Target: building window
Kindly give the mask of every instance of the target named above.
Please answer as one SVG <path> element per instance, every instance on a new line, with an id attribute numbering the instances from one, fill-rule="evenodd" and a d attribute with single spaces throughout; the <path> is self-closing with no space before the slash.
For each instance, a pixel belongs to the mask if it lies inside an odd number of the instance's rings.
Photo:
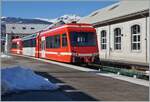
<path id="1" fill-rule="evenodd" d="M 12 27 L 12 29 L 15 29 L 15 27 Z"/>
<path id="2" fill-rule="evenodd" d="M 101 33 L 101 48 L 102 50 L 106 49 L 107 43 L 106 34 L 106 30 L 102 30 Z"/>
<path id="3" fill-rule="evenodd" d="M 23 30 L 27 29 L 25 28 L 27 27 L 22 27 Z"/>
<path id="4" fill-rule="evenodd" d="M 31 29 L 36 29 L 33 27 L 31 27 Z"/>
<path id="5" fill-rule="evenodd" d="M 121 50 L 121 29 L 119 28 L 115 28 L 114 31 L 114 50 Z"/>
<path id="6" fill-rule="evenodd" d="M 131 49 L 134 50 L 140 50 L 140 39 L 141 41 L 140 32 L 140 26 L 138 25 L 135 25 L 131 26 Z"/>

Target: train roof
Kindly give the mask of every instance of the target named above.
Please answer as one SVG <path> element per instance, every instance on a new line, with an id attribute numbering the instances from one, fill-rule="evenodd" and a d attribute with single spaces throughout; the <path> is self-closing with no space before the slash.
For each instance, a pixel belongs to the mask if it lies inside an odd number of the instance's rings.
<path id="1" fill-rule="evenodd" d="M 16 38 L 12 40 L 12 42 L 21 41 L 21 38 Z"/>
<path id="2" fill-rule="evenodd" d="M 93 28 L 94 27 L 90 24 L 84 23 L 70 23 L 68 24 L 64 24 L 60 26 L 54 27 L 50 29 L 45 30 L 41 32 L 42 35 L 48 32 L 57 30 L 63 28 L 72 27 L 70 28 L 82 27 L 86 28 L 85 27 L 89 28 Z"/>
<path id="3" fill-rule="evenodd" d="M 36 38 L 37 34 L 35 34 L 37 33 L 26 36 L 20 39 L 24 40 L 28 40 L 31 39 Z"/>

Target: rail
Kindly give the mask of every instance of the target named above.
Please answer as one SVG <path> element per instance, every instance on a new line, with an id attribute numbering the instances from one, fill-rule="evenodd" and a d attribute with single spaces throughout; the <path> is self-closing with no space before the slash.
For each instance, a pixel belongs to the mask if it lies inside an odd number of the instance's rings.
<path id="1" fill-rule="evenodd" d="M 121 68 L 120 66 L 120 68 L 118 67 L 105 66 L 98 64 L 91 64 L 91 63 L 85 66 L 84 64 L 85 68 L 86 67 L 98 70 L 103 73 L 113 73 L 121 75 L 123 75 L 136 78 L 147 80 L 149 80 L 149 74 L 146 73 L 146 71 L 137 70 Z M 83 66 L 82 64 L 81 66 Z"/>

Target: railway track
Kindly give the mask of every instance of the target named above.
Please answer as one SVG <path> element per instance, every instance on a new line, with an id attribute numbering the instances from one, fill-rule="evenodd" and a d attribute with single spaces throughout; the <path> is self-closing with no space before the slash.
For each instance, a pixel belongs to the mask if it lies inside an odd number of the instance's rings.
<path id="1" fill-rule="evenodd" d="M 94 69 L 101 72 L 102 73 L 113 73 L 121 75 L 123 75 L 136 78 L 147 80 L 149 80 L 149 75 L 145 69 L 141 68 L 142 69 L 139 68 L 135 69 L 137 68 L 134 69 L 130 68 L 126 67 L 128 68 L 122 67 L 116 67 L 112 66 L 114 67 L 111 66 L 98 64 L 90 63 L 88 64 L 76 64 L 77 66 L 81 66 L 87 68 Z"/>
<path id="2" fill-rule="evenodd" d="M 87 68 L 97 70 L 97 73 L 99 71 L 101 73 L 113 73 L 127 76 L 131 77 L 135 77 L 140 79 L 149 80 L 149 74 L 144 73 L 147 71 L 142 69 L 134 69 L 122 67 L 112 66 L 114 67 L 111 66 L 103 65 L 99 63 L 98 64 L 92 63 L 84 64 L 86 63 L 82 64 L 81 63 L 79 64 L 71 64 L 74 65 Z M 23 56 L 24 55 L 11 54 L 14 55 L 21 56 L 23 57 L 27 57 L 28 56 Z M 32 57 L 28 57 L 29 58 L 38 59 L 33 57 Z M 57 62 L 56 60 L 55 62 Z"/>

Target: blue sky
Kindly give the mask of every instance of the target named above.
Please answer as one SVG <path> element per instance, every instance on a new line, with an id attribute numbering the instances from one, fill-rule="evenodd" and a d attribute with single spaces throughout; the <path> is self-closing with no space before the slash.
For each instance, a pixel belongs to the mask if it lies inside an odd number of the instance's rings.
<path id="1" fill-rule="evenodd" d="M 117 2 L 116 0 L 110 1 L 111 0 L 107 0 L 105 1 L 19 1 L 3 1 L 2 4 L 2 16 L 10 17 L 14 17 L 31 18 L 44 18 L 53 19 L 61 16 L 65 14 L 75 14 L 79 16 L 85 16 L 96 10 L 112 4 Z"/>

